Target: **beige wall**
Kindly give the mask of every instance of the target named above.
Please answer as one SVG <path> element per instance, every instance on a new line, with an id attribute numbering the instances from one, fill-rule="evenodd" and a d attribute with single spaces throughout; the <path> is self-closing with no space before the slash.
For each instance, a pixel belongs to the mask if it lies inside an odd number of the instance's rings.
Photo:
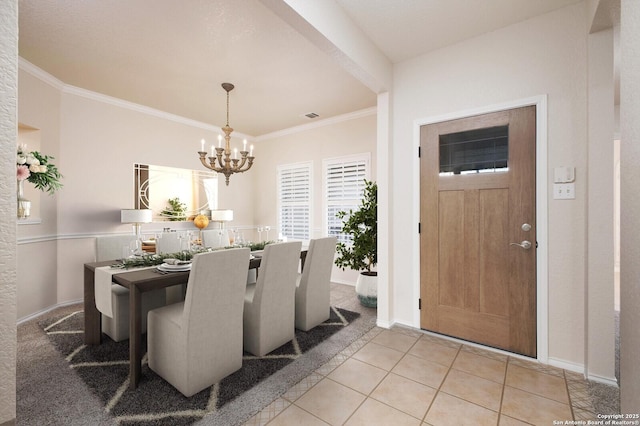
<path id="1" fill-rule="evenodd" d="M 58 251 L 57 246 L 58 222 L 57 224 L 59 193 L 52 196 L 34 189 L 32 184 L 25 182 L 25 192 L 40 208 L 33 213 L 38 213 L 35 223 L 19 221 L 17 254 L 18 258 L 18 286 L 17 290 L 18 310 L 18 318 L 59 303 L 58 288 L 56 283 Z M 55 81 L 48 81 L 20 71 L 18 96 L 19 100 L 18 121 L 22 124 L 39 130 L 39 146 L 27 146 L 28 149 L 36 149 L 45 154 L 55 157 L 53 162 L 60 168 L 62 160 L 60 153 L 60 112 L 61 86 L 54 85 Z"/>
<path id="2" fill-rule="evenodd" d="M 133 163 L 142 163 L 187 168 L 202 168 L 197 156 L 202 137 L 213 142 L 217 135 L 217 128 L 188 121 L 156 111 L 69 87 L 23 62 L 19 75 L 19 122 L 40 130 L 42 152 L 56 157 L 56 164 L 63 175 L 64 188 L 52 197 L 40 193 L 41 223 L 18 226 L 18 318 L 23 318 L 58 304 L 82 299 L 82 264 L 94 260 L 94 236 L 104 234 L 131 232 L 131 226 L 120 224 L 120 208 L 133 208 Z M 253 201 L 251 176 L 247 175 L 232 176 L 229 188 L 219 179 L 219 207 L 234 209 L 234 225 L 253 225 Z M 166 226 L 177 229 L 195 229 L 191 223 L 159 222 L 142 226 L 144 230 L 159 230 Z M 33 267 L 37 258 L 38 268 Z"/>
<path id="3" fill-rule="evenodd" d="M 17 0 L 4 1 L 0 10 L 0 183 L 0 197 L 5 201 L 0 204 L 0 424 L 13 424 L 16 416 L 16 274 L 17 257 L 15 252 L 16 242 L 16 200 L 15 196 L 16 186 L 15 145 L 17 138 L 17 88 L 18 80 L 17 49 L 18 7 Z"/>
<path id="4" fill-rule="evenodd" d="M 20 122 L 41 131 L 41 151 L 55 156 L 57 165 L 64 176 L 64 188 L 53 197 L 38 194 L 42 206 L 40 223 L 18 226 L 18 318 L 24 318 L 53 306 L 82 298 L 82 263 L 94 261 L 94 239 L 96 235 L 131 232 L 131 227 L 120 223 L 120 208 L 133 208 L 133 163 L 141 163 L 186 168 L 202 168 L 196 155 L 202 138 L 211 141 L 216 139 L 217 129 L 67 86 L 24 62 L 20 72 Z M 245 239 L 257 241 L 256 225 L 271 225 L 270 238 L 278 237 L 275 192 L 277 165 L 291 162 L 314 161 L 314 236 L 322 236 L 322 173 L 322 159 L 356 153 L 371 152 L 372 179 L 375 175 L 376 111 L 370 110 L 332 122 L 329 126 L 296 129 L 280 136 L 273 135 L 254 142 L 256 163 L 250 172 L 231 176 L 229 187 L 219 178 L 219 209 L 234 209 L 234 220 L 225 226 L 244 228 Z M 195 229 L 191 223 L 159 222 L 142 226 L 144 231 L 159 230 L 166 226 L 176 229 Z M 354 284 L 356 276 L 336 269 L 335 280 Z M 33 268 L 33 259 L 38 259 L 38 268 Z"/>
<path id="5" fill-rule="evenodd" d="M 553 168 L 560 166 L 576 166 L 576 199 L 569 201 L 548 200 L 548 279 L 549 283 L 548 330 L 549 360 L 565 367 L 580 370 L 584 362 L 585 326 L 585 252 L 587 124 L 587 53 L 586 12 L 584 2 L 572 6 L 516 24 L 397 65 L 395 71 L 393 114 L 394 141 L 392 175 L 393 208 L 394 298 L 393 310 L 396 321 L 418 326 L 414 321 L 418 296 L 415 286 L 419 279 L 413 264 L 417 247 L 417 233 L 411 234 L 414 244 L 407 244 L 407 223 L 417 223 L 417 218 L 411 208 L 418 196 L 417 161 L 411 161 L 415 120 L 548 94 L 548 177 L 551 184 Z"/>

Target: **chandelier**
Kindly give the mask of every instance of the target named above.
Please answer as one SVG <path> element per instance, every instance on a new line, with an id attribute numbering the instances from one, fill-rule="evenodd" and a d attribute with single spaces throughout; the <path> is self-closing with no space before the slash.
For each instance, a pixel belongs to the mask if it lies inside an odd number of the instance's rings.
<path id="1" fill-rule="evenodd" d="M 231 134 L 233 130 L 229 125 L 229 92 L 234 89 L 234 85 L 230 83 L 223 83 L 222 87 L 227 93 L 227 107 L 226 124 L 222 129 L 225 134 L 225 147 L 221 147 L 221 136 L 218 136 L 218 147 L 211 146 L 211 156 L 208 157 L 208 164 L 204 144 L 204 140 L 201 141 L 201 151 L 198 152 L 201 163 L 207 168 L 225 175 L 225 180 L 227 187 L 229 184 L 229 177 L 235 173 L 243 173 L 251 168 L 254 160 L 253 151 L 253 145 L 248 152 L 246 138 L 243 142 L 243 150 L 239 152 L 241 158 L 238 158 L 238 152 L 236 147 L 234 150 L 232 159 L 230 144 Z"/>

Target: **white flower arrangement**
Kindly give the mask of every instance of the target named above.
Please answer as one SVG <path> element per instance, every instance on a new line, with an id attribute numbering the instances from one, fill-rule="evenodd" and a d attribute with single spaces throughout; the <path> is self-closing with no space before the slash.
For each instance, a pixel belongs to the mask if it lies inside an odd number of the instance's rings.
<path id="1" fill-rule="evenodd" d="M 63 186 L 60 181 L 62 176 L 55 165 L 49 161 L 55 158 L 54 157 L 41 154 L 37 151 L 27 151 L 26 145 L 20 145 L 17 150 L 17 180 L 20 181 L 26 180 L 32 183 L 38 189 L 52 194 Z"/>

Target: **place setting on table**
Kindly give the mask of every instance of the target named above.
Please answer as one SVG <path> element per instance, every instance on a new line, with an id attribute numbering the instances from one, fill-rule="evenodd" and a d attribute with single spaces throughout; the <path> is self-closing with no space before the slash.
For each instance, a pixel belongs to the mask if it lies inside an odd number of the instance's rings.
<path id="1" fill-rule="evenodd" d="M 165 273 L 163 274 L 174 272 L 179 272 L 190 271 L 192 262 L 189 260 L 181 260 L 173 258 L 164 258 L 162 264 L 158 265 L 156 269 L 157 269 L 158 273 Z"/>

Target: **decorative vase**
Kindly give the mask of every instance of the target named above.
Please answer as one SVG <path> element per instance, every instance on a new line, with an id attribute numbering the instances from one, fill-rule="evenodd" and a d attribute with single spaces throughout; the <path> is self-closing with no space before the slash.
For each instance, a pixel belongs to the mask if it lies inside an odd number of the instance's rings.
<path id="1" fill-rule="evenodd" d="M 31 201 L 30 201 L 24 197 L 24 180 L 17 180 L 17 217 L 20 219 L 27 219 L 30 215 Z"/>
<path id="2" fill-rule="evenodd" d="M 358 299 L 363 306 L 377 308 L 377 272 L 361 272 L 358 277 L 356 284 L 356 292 Z"/>

